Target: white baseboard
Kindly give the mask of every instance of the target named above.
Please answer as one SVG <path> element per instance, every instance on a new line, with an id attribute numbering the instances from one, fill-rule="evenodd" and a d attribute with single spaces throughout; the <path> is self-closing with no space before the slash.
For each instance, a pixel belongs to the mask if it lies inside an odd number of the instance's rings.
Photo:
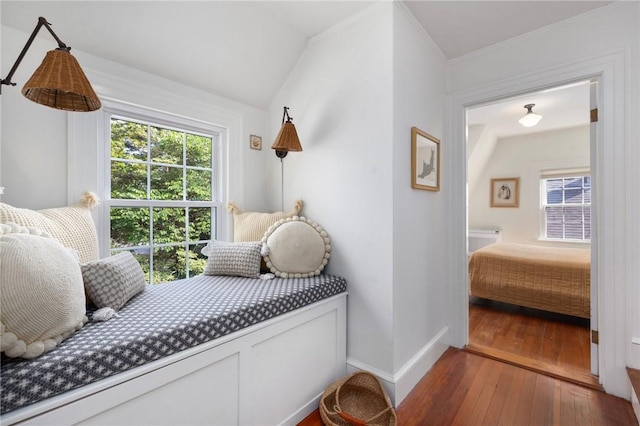
<path id="1" fill-rule="evenodd" d="M 393 375 L 370 366 L 357 360 L 351 358 L 347 358 L 347 375 L 357 371 L 367 371 L 373 374 L 379 378 L 388 394 L 394 406 L 398 406 L 446 350 L 449 346 L 449 329 L 446 325 L 402 367 L 398 372 Z"/>
<path id="2" fill-rule="evenodd" d="M 631 395 L 631 403 L 636 417 L 639 423 L 640 423 L 640 403 L 638 397 L 632 388 Z"/>

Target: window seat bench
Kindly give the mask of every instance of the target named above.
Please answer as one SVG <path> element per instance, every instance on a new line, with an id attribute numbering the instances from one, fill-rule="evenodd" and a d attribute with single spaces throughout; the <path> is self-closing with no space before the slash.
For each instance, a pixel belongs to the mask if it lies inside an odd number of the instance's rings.
<path id="1" fill-rule="evenodd" d="M 152 286 L 129 301 L 116 316 L 105 322 L 90 322 L 54 349 L 33 360 L 2 359 L 1 423 L 5 425 L 20 424 L 202 424 L 215 425 L 295 424 L 316 408 L 318 400 L 326 386 L 346 373 L 346 280 L 328 274 L 313 277 L 265 280 L 234 277 L 200 275 L 193 278 Z"/>

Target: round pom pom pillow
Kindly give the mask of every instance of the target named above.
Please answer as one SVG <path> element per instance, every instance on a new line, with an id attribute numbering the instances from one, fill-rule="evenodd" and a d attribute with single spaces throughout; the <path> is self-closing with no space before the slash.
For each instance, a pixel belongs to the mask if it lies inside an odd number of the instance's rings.
<path id="1" fill-rule="evenodd" d="M 0 288 L 1 292 L 0 309 L 0 348 L 8 357 L 34 358 L 52 349 L 64 339 L 83 326 L 86 321 L 85 296 L 83 281 L 79 262 L 69 249 L 48 234 L 33 228 L 21 227 L 15 224 L 0 224 Z"/>
<path id="2" fill-rule="evenodd" d="M 331 250 L 330 239 L 321 226 L 303 217 L 295 216 L 291 218 L 282 219 L 269 228 L 262 239 L 263 244 L 262 255 L 269 270 L 277 276 L 284 278 L 297 278 L 308 277 L 320 274 L 328 262 Z"/>

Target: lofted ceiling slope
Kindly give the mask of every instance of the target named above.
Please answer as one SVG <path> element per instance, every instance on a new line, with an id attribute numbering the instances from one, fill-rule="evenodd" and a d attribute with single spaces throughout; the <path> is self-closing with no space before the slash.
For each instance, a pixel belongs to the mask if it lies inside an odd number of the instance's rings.
<path id="1" fill-rule="evenodd" d="M 261 109 L 266 109 L 293 68 L 311 38 L 327 30 L 371 5 L 376 0 L 360 1 L 103 1 L 19 1 L 1 0 L 0 5 L 2 24 L 30 34 L 40 16 L 47 18 L 60 38 L 73 48 L 120 63 Z M 611 3 L 606 1 L 420 1 L 408 0 L 404 4 L 449 59 L 505 40 Z M 6 75 L 11 64 L 3 63 L 2 76 Z M 51 37 L 44 30 L 38 37 Z"/>

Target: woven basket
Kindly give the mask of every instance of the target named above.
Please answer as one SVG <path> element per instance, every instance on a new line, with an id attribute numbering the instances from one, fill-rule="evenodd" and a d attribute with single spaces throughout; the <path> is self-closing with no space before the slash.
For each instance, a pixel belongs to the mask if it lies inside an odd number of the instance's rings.
<path id="1" fill-rule="evenodd" d="M 377 377 L 367 372 L 356 372 L 337 381 L 327 388 L 323 394 L 319 406 L 319 412 L 325 425 L 334 426 L 395 426 L 397 422 L 396 415 L 390 400 Z"/>

